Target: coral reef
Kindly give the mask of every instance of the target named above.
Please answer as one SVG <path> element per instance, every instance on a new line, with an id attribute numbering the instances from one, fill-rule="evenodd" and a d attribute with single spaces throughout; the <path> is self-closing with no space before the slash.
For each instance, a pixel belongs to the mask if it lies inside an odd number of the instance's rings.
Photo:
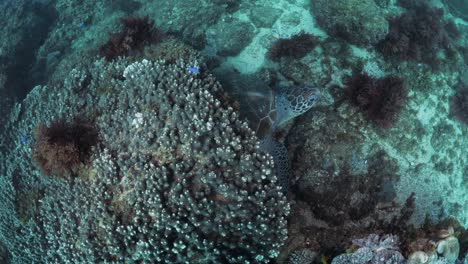
<path id="1" fill-rule="evenodd" d="M 241 3 L 241 2 L 234 0 L 208 0 L 208 1 L 213 3 L 213 4 L 221 6 L 231 13 L 237 10 L 238 10 L 239 6 Z"/>
<path id="2" fill-rule="evenodd" d="M 279 39 L 274 42 L 271 46 L 267 54 L 267 57 L 272 60 L 277 61 L 284 57 L 289 57 L 293 59 L 300 59 L 317 45 L 318 39 L 312 35 L 307 33 L 301 32 L 300 34 L 294 35 L 287 39 Z"/>
<path id="3" fill-rule="evenodd" d="M 452 13 L 457 16 L 466 20 L 468 20 L 468 7 L 464 1 L 462 0 L 443 0 L 443 1 L 449 8 L 451 13 Z"/>
<path id="4" fill-rule="evenodd" d="M 134 55 L 128 60 L 136 61 L 144 59 L 159 60 L 163 60 L 168 62 L 173 63 L 180 59 L 184 59 L 187 60 L 191 58 L 196 58 L 200 63 L 206 60 L 200 54 L 200 52 L 194 49 L 190 46 L 171 36 L 166 36 L 160 43 L 147 46 L 144 48 L 143 52 Z"/>
<path id="5" fill-rule="evenodd" d="M 280 16 L 282 14 L 282 10 L 276 7 L 272 6 L 268 2 L 264 2 L 263 5 L 249 7 L 248 11 L 249 13 L 249 17 L 256 27 L 261 28 L 271 28 L 275 22 Z"/>
<path id="6" fill-rule="evenodd" d="M 303 176 L 294 187 L 299 200 L 310 201 L 310 208 L 314 213 L 316 218 L 326 221 L 330 226 L 336 226 L 343 225 L 349 221 L 357 222 L 363 221 L 371 215 L 375 215 L 380 205 L 387 203 L 392 200 L 395 194 L 392 185 L 398 181 L 398 175 L 391 174 L 390 169 L 391 165 L 389 161 L 383 165 L 384 153 L 377 153 L 371 160 L 366 161 L 365 168 L 356 168 L 357 164 L 350 164 L 352 161 L 347 161 L 342 168 L 334 168 L 330 166 L 341 166 L 338 164 L 325 164 L 333 159 L 327 155 L 321 158 L 314 156 L 307 158 L 301 158 L 302 154 L 298 154 L 297 158 L 294 162 L 296 170 L 301 171 L 306 167 L 299 164 L 302 160 L 317 159 L 314 162 L 317 169 L 303 172 Z M 343 190 L 338 193 L 334 192 L 338 189 Z M 318 170 L 321 164 L 324 168 Z M 374 221 L 378 221 L 378 217 L 375 217 Z M 333 147 L 341 148 L 337 145 Z"/>
<path id="7" fill-rule="evenodd" d="M 388 31 L 388 23 L 380 7 L 376 5 L 373 0 L 338 0 L 334 1 L 320 0 L 310 1 L 312 6 L 312 14 L 316 17 L 318 24 L 330 34 L 336 37 L 342 38 L 353 43 L 364 46 L 375 43 L 384 38 Z"/>
<path id="8" fill-rule="evenodd" d="M 228 10 L 237 10 L 239 3 L 231 1 L 222 1 L 221 5 L 219 0 L 201 1 L 190 2 L 185 1 L 162 0 L 155 2 L 142 2 L 142 6 L 139 13 L 149 16 L 155 19 L 156 23 L 167 32 L 173 33 L 177 35 L 185 42 L 197 48 L 203 48 L 206 42 L 206 35 L 209 29 L 214 26 L 219 22 L 223 24 L 222 17 L 226 15 L 225 19 L 230 20 L 234 17 L 226 12 Z M 240 28 L 223 27 L 227 32 L 215 32 L 223 35 L 224 40 L 229 41 L 237 42 L 245 37 L 244 35 L 230 34 L 228 32 L 242 32 L 242 26 L 246 26 L 246 23 L 236 23 Z M 228 26 L 234 26 L 233 23 Z"/>
<path id="9" fill-rule="evenodd" d="M 288 82 L 284 79 L 277 84 L 274 90 L 269 88 L 267 84 L 256 76 L 239 74 L 228 70 L 218 69 L 217 74 L 231 91 L 235 98 L 239 100 L 240 112 L 249 120 L 251 127 L 256 128 L 255 131 L 257 135 L 261 140 L 260 148 L 271 155 L 274 161 L 276 174 L 284 193 L 288 193 L 291 168 L 287 150 L 283 143 L 278 140 L 278 135 L 288 122 L 310 110 L 317 102 L 320 97 L 320 90 L 313 85 L 295 86 Z M 240 92 L 249 86 L 247 95 Z"/>
<path id="10" fill-rule="evenodd" d="M 5 79 L 6 94 L 17 99 L 23 99 L 34 85 L 40 83 L 44 83 L 47 77 L 44 68 L 33 67 L 39 60 L 36 56 L 36 54 L 54 27 L 59 15 L 57 11 L 52 5 L 38 1 L 30 2 L 26 1 L 17 5 L 6 2 L 1 4 L 1 9 L 4 10 L 4 19 L 1 23 L 6 37 L 0 41 L 0 68 Z"/>
<path id="11" fill-rule="evenodd" d="M 213 72 L 222 85 L 225 90 L 229 93 L 229 97 L 235 100 L 242 118 L 248 121 L 250 126 L 256 133 L 259 138 L 264 138 L 270 131 L 275 119 L 275 90 L 268 85 L 271 81 L 263 80 L 256 74 L 241 74 L 231 69 L 217 68 Z"/>
<path id="12" fill-rule="evenodd" d="M 312 264 L 318 258 L 318 254 L 315 252 L 309 249 L 298 249 L 291 253 L 288 258 L 288 264 Z"/>
<path id="13" fill-rule="evenodd" d="M 370 259 L 400 262 L 403 255 L 409 263 L 468 263 L 468 222 L 468 155 L 465 92 L 455 84 L 468 78 L 463 73 L 468 56 L 466 23 L 460 19 L 444 20 L 453 16 L 464 17 L 460 1 L 382 0 L 278 0 L 236 1 L 232 0 L 176 1 L 17 0 L 0 2 L 0 9 L 5 11 L 0 23 L 5 34 L 0 43 L 0 93 L 25 101 L 0 100 L 0 263 L 183 263 L 329 263 L 333 260 L 362 263 Z M 33 138 L 36 126 L 46 130 L 62 116 L 66 127 L 76 114 L 85 114 L 97 128 L 101 140 L 82 157 L 87 166 L 69 164 L 67 157 L 80 151 L 70 141 L 68 154 L 49 161 L 62 162 L 56 169 L 43 160 L 48 172 L 40 173 L 31 158 L 41 141 L 53 155 L 60 145 Z M 114 58 L 94 61 L 102 46 L 118 29 L 122 16 L 144 17 L 142 25 L 127 31 L 141 36 L 141 45 L 132 46 L 136 37 L 120 39 L 114 34 L 116 45 L 108 47 Z M 153 26 L 151 18 L 166 33 L 160 42 L 145 39 Z M 427 221 L 437 223 L 446 217 L 455 217 L 461 224 L 443 222 L 427 228 Z M 386 244 L 387 233 L 400 237 L 400 246 Z M 61 174 L 72 170 L 72 177 L 46 177 L 42 174 Z M 452 11 L 444 14 L 426 2 Z M 208 69 L 221 68 L 214 79 Z M 288 216 L 288 199 L 292 204 L 292 214 Z"/>
<path id="14" fill-rule="evenodd" d="M 123 57 L 128 55 L 137 51 L 142 51 L 144 46 L 153 43 L 160 42 L 163 34 L 162 31 L 154 27 L 153 22 L 150 22 L 148 17 L 143 18 L 133 17 L 126 17 L 121 20 L 123 28 L 119 33 L 110 35 L 110 40 L 100 48 L 100 55 L 110 61 L 115 59 L 120 56 Z"/>
<path id="15" fill-rule="evenodd" d="M 0 243 L 0 262 L 3 263 L 9 263 L 8 254 L 8 253 L 4 245 Z"/>
<path id="16" fill-rule="evenodd" d="M 114 0 L 109 2 L 109 9 L 116 10 L 120 10 L 128 14 L 130 14 L 136 11 L 140 8 L 142 4 L 140 2 L 132 0 Z"/>
<path id="17" fill-rule="evenodd" d="M 462 123 L 467 124 L 468 124 L 468 87 L 465 87 L 461 85 L 458 85 L 456 89 L 456 93 L 451 97 L 450 102 L 450 111 L 452 115 L 453 116 Z"/>
<path id="18" fill-rule="evenodd" d="M 407 256 L 408 254 L 408 264 L 417 264 L 422 263 L 435 264 L 444 263 L 453 264 L 464 263 L 460 261 L 466 253 L 464 246 L 467 242 L 463 240 L 463 236 L 468 232 L 454 219 L 448 218 L 434 224 L 428 221 L 419 229 L 410 229 L 406 237 L 407 241 L 401 246 Z"/>
<path id="19" fill-rule="evenodd" d="M 0 200 L 1 204 L 0 217 L 0 246 L 1 248 L 0 259 L 5 260 L 10 260 L 12 254 L 17 246 L 15 236 L 14 228 L 18 228 L 19 224 L 19 220 L 15 217 L 15 204 L 14 202 L 16 193 L 13 185 L 6 177 L 2 176 L 0 179 Z M 8 263 L 10 262 L 4 261 L 1 263 Z M 21 259 L 21 254 L 17 257 Z M 26 262 L 16 262 L 19 263 L 28 263 Z"/>
<path id="20" fill-rule="evenodd" d="M 255 28 L 250 23 L 242 21 L 237 19 L 231 18 L 226 18 L 206 30 L 205 41 L 207 49 L 213 50 L 213 53 L 222 56 L 233 56 L 239 54 L 243 48 L 245 48 L 252 40 L 255 35 Z M 238 36 L 234 38 L 232 36 Z"/>
<path id="21" fill-rule="evenodd" d="M 261 140 L 260 147 L 262 150 L 270 154 L 273 158 L 275 169 L 276 175 L 284 193 L 287 194 L 289 187 L 289 180 L 291 172 L 291 166 L 286 147 L 275 139 L 271 135 L 267 135 L 264 139 Z"/>
<path id="22" fill-rule="evenodd" d="M 32 123 L 50 119 L 61 111 L 68 117 L 80 112 L 94 113 L 101 140 L 99 146 L 92 151 L 90 166 L 77 172 L 79 177 L 69 178 L 46 178 L 31 172 L 27 163 L 17 165 L 18 171 L 2 170 L 21 175 L 25 186 L 33 184 L 42 189 L 41 202 L 34 218 L 30 219 L 29 225 L 21 227 L 15 239 L 5 239 L 10 243 L 7 247 L 15 262 L 22 258 L 48 263 L 57 262 L 94 263 L 103 262 L 143 262 L 202 263 L 210 262 L 233 263 L 246 262 L 267 263 L 276 257 L 287 235 L 286 229 L 289 206 L 277 183 L 271 157 L 260 152 L 256 135 L 233 109 L 226 106 L 213 96 L 222 91 L 218 83 L 209 74 L 189 72 L 188 67 L 202 67 L 194 60 L 171 63 L 144 61 L 130 63 L 118 60 L 109 64 L 101 60 L 84 70 L 73 70 L 61 87 L 37 87 L 21 106 L 25 111 L 22 121 L 8 123 L 9 131 L 25 129 Z M 2 197 L 7 205 L 17 198 L 14 192 L 1 186 L 0 191 L 10 194 Z M 111 85 L 112 92 L 100 96 L 98 90 L 103 85 Z M 8 184 L 13 178 L 12 174 L 0 177 Z M 16 214 L 2 215 L 16 221 Z M 19 148 L 27 155 L 28 149 Z M 13 159 L 9 154 L 6 162 Z M 51 232 L 58 229 L 62 232 Z"/>
<path id="23" fill-rule="evenodd" d="M 411 60 L 428 64 L 434 69 L 437 69 L 441 61 L 438 55 L 439 51 L 446 50 L 453 47 L 451 35 L 455 36 L 447 31 L 446 23 L 443 19 L 443 10 L 438 8 L 431 7 L 426 1 L 421 1 L 405 0 L 398 3 L 409 10 L 398 17 L 390 20 L 390 31 L 386 37 L 377 44 L 377 48 L 384 56 L 401 61 Z"/>
<path id="24" fill-rule="evenodd" d="M 453 227 L 451 227 L 447 230 L 443 230 L 443 232 L 439 232 L 439 237 L 441 240 L 437 242 L 436 249 L 437 253 L 441 255 L 449 263 L 454 263 L 457 261 L 460 251 L 460 245 L 457 238 L 455 236 Z"/>
<path id="25" fill-rule="evenodd" d="M 359 247 L 357 251 L 351 254 L 347 254 L 341 255 L 333 259 L 332 264 L 337 264 L 358 263 L 365 264 L 384 263 L 401 264 L 405 263 L 404 258 L 399 251 L 398 244 L 399 244 L 398 237 L 390 235 L 379 236 L 375 234 L 371 234 L 366 238 L 353 240 L 353 244 Z"/>
<path id="26" fill-rule="evenodd" d="M 397 160 L 392 158 L 376 144 L 372 142 L 367 145 L 365 135 L 360 134 L 358 128 L 347 125 L 345 120 L 334 111 L 318 107 L 298 118 L 286 139 L 287 145 L 292 161 L 293 172 L 290 181 L 290 193 L 294 194 L 296 203 L 293 207 L 289 226 L 290 244 L 291 250 L 302 247 L 307 247 L 326 256 L 335 256 L 344 252 L 348 245 L 349 238 L 362 237 L 368 235 L 370 225 L 373 230 L 384 230 L 388 233 L 399 234 L 409 222 L 415 208 L 414 195 L 410 195 L 400 204 L 394 203 L 397 193 L 395 188 L 400 180 L 399 170 Z M 324 127 L 319 127 L 318 122 L 328 124 Z M 359 123 L 356 127 L 361 127 L 366 124 Z M 304 141 L 304 135 L 311 135 Z"/>
<path id="27" fill-rule="evenodd" d="M 279 67 L 278 71 L 287 79 L 296 83 L 313 84 L 319 87 L 327 87 L 330 83 L 342 78 L 339 76 L 346 74 L 350 69 L 357 68 L 354 64 L 356 64 L 360 61 L 352 51 L 349 44 L 342 41 L 331 38 L 327 38 L 321 42 L 312 50 L 303 57 L 299 59 L 284 59 L 280 60 L 278 65 Z"/>
<path id="28" fill-rule="evenodd" d="M 357 239 L 353 240 L 353 245 L 358 247 L 357 251 L 347 254 L 343 254 L 333 259 L 332 264 L 349 263 L 367 263 L 371 264 L 376 263 L 389 263 L 396 264 L 400 263 L 417 264 L 458 264 L 459 250 L 459 245 L 458 240 L 453 234 L 453 227 L 450 234 L 447 231 L 447 236 L 436 242 L 429 242 L 436 245 L 437 248 L 427 249 L 424 251 L 412 251 L 407 260 L 405 260 L 400 250 L 399 240 L 397 236 L 391 235 L 386 235 L 380 236 L 376 234 L 370 234 L 366 239 Z"/>
<path id="29" fill-rule="evenodd" d="M 351 77 L 347 84 L 347 88 L 345 92 L 345 97 L 354 105 L 360 108 L 370 120 L 380 127 L 389 127 L 394 124 L 402 107 L 406 100 L 407 96 L 407 91 L 402 80 L 395 76 L 389 76 L 379 79 L 374 79 L 365 74 L 356 74 Z"/>

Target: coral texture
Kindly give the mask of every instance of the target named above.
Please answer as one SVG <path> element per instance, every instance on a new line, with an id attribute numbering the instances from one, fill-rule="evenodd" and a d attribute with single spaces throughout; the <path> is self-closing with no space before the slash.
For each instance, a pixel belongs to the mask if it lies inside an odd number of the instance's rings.
<path id="1" fill-rule="evenodd" d="M 296 250 L 289 255 L 287 264 L 311 264 L 318 258 L 318 254 L 315 252 L 309 249 L 298 249 L 300 250 Z"/>
<path id="2" fill-rule="evenodd" d="M 354 244 L 360 248 L 357 251 L 351 254 L 344 254 L 337 257 L 333 259 L 332 264 L 347 264 L 351 263 L 370 264 L 384 263 L 401 264 L 406 263 L 398 248 L 398 237 L 390 235 L 381 236 L 374 234 L 370 234 L 367 238 L 361 239 L 353 240 L 353 244 Z"/>
<path id="3" fill-rule="evenodd" d="M 130 64 L 120 60 L 107 64 L 102 60 L 93 64 L 87 71 L 72 71 L 62 87 L 37 87 L 24 106 L 38 109 L 35 115 L 26 114 L 20 126 L 51 119 L 60 110 L 72 116 L 79 111 L 94 113 L 101 139 L 99 147 L 93 149 L 90 166 L 79 171 L 79 177 L 67 178 L 39 177 L 31 173 L 27 164 L 20 164 L 17 171 L 31 188 L 43 186 L 40 206 L 28 226 L 23 226 L 18 234 L 14 240 L 19 246 L 8 246 L 9 254 L 20 263 L 20 257 L 46 263 L 165 263 L 267 263 L 276 258 L 287 235 L 286 222 L 289 206 L 277 183 L 271 156 L 261 153 L 257 137 L 245 122 L 240 121 L 239 114 L 214 97 L 222 89 L 214 78 L 207 74 L 189 72 L 188 67 L 203 69 L 195 60 L 174 63 L 143 61 Z M 5 196 L 9 203 L 19 198 L 12 192 L 9 196 Z M 84 85 L 87 97 L 81 93 Z M 15 214 L 9 214 L 10 219 L 15 219 Z M 7 184 L 11 177 L 4 177 Z M 109 94 L 106 89 L 114 89 Z"/>
<path id="4" fill-rule="evenodd" d="M 244 21 L 236 20 L 231 18 L 220 21 L 206 30 L 206 48 L 213 51 L 215 54 L 223 56 L 233 56 L 239 54 L 252 40 L 255 35 L 255 27 L 248 23 Z M 235 38 L 232 36 L 237 36 Z"/>
<path id="5" fill-rule="evenodd" d="M 264 139 L 261 140 L 260 149 L 268 153 L 273 157 L 275 168 L 276 175 L 284 193 L 287 193 L 289 188 L 289 179 L 291 172 L 291 166 L 286 147 L 275 139 L 271 135 L 267 135 Z"/>
<path id="6" fill-rule="evenodd" d="M 317 18 L 317 23 L 330 34 L 334 36 L 339 37 L 356 44 L 363 45 L 375 44 L 380 40 L 384 38 L 388 31 L 388 23 L 381 9 L 377 6 L 373 0 L 337 0 L 333 1 L 323 0 L 315 0 L 311 1 L 313 15 Z"/>

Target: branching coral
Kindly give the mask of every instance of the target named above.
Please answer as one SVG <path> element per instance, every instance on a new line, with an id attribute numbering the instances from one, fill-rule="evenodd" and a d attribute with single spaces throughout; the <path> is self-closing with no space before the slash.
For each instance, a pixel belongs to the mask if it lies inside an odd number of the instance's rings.
<path id="1" fill-rule="evenodd" d="M 73 122 L 67 123 L 64 118 L 52 121 L 50 125 L 39 124 L 36 130 L 35 135 L 36 143 L 33 152 L 33 159 L 44 175 L 63 175 L 72 172 L 79 164 L 84 163 L 90 154 L 91 147 L 97 143 L 97 132 L 93 126 L 80 118 L 75 118 Z"/>
<path id="2" fill-rule="evenodd" d="M 96 113 L 95 122 L 99 129 L 99 145 L 93 149 L 88 170 L 83 170 L 83 177 L 57 179 L 51 178 L 43 195 L 34 230 L 37 244 L 27 243 L 27 250 L 38 251 L 36 261 L 43 263 L 271 263 L 276 257 L 287 236 L 288 203 L 277 184 L 272 158 L 259 150 L 258 138 L 233 108 L 217 99 L 222 92 L 220 85 L 196 60 L 169 62 L 143 60 L 129 64 L 125 59 L 108 63 L 100 60 L 84 71 L 70 73 L 79 79 L 86 74 L 91 78 L 85 87 L 91 98 L 99 97 L 99 103 L 74 104 L 80 100 L 77 94 L 57 89 L 74 110 L 78 108 L 86 113 Z M 109 73 L 113 73 L 114 91 L 101 97 L 98 93 L 99 84 Z M 57 134 L 63 142 L 74 147 L 70 126 L 61 123 Z M 48 141 L 52 137 L 47 134 L 42 141 L 50 145 Z M 54 109 L 52 100 L 47 100 L 48 108 Z M 189 71 L 190 66 L 201 70 L 197 73 Z"/>

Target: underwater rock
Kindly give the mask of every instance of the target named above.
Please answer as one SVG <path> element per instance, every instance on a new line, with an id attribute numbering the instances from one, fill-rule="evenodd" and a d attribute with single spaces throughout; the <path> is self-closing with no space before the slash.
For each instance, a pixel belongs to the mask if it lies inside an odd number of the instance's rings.
<path id="1" fill-rule="evenodd" d="M 333 57 L 331 60 L 331 56 L 325 56 L 319 52 L 312 51 L 300 59 L 291 59 L 281 60 L 279 63 L 280 67 L 279 71 L 288 79 L 298 83 L 313 83 L 320 87 L 324 87 L 332 80 L 333 68 L 337 68 L 333 63 Z"/>
<path id="2" fill-rule="evenodd" d="M 312 12 L 318 23 L 321 27 L 331 35 L 342 38 L 352 43 L 365 46 L 370 44 L 374 44 L 386 36 L 388 29 L 388 23 L 380 7 L 376 5 L 373 0 L 336 0 L 332 1 L 326 0 L 315 0 L 311 2 L 312 8 Z"/>
<path id="3" fill-rule="evenodd" d="M 121 19 L 122 29 L 119 33 L 110 34 L 108 41 L 103 45 L 101 47 L 99 51 L 100 56 L 109 61 L 113 60 L 119 57 L 124 57 L 130 54 L 142 51 L 145 45 L 148 45 L 152 43 L 157 43 L 161 41 L 164 33 L 161 30 L 154 26 L 154 22 L 147 17 L 142 18 L 140 17 L 127 17 Z"/>
<path id="4" fill-rule="evenodd" d="M 253 7 L 249 8 L 250 16 L 251 21 L 255 24 L 256 27 L 264 28 L 268 28 L 272 27 L 273 23 L 278 19 L 281 14 L 282 11 L 280 9 L 270 6 L 260 6 L 256 7 Z"/>
<path id="5" fill-rule="evenodd" d="M 8 253 L 5 246 L 1 243 L 0 244 L 0 263 L 9 263 L 8 254 Z"/>
<path id="6" fill-rule="evenodd" d="M 403 108 L 407 100 L 408 94 L 406 87 L 405 82 L 398 77 L 393 75 L 386 76 L 382 78 L 375 79 L 365 74 L 354 74 L 347 82 L 347 87 L 345 91 L 345 98 L 349 100 L 354 106 L 356 106 L 366 115 L 367 119 L 382 128 L 390 128 L 398 119 L 399 114 Z"/>
<path id="7" fill-rule="evenodd" d="M 37 57 L 37 53 L 52 31 L 58 19 L 59 14 L 52 4 L 43 3 L 40 1 L 26 1 L 19 4 L 15 3 L 8 7 L 8 0 L 0 6 L 3 11 L 3 16 L 1 23 L 4 38 L 0 40 L 0 56 L 2 59 L 0 69 L 5 76 L 5 90 L 14 97 L 18 99 L 23 99 L 35 84 L 42 84 L 46 82 L 46 71 L 45 67 L 33 67 L 42 60 Z"/>
<path id="8" fill-rule="evenodd" d="M 468 21 L 468 6 L 466 1 L 462 0 L 443 0 L 444 4 L 449 7 L 451 13 L 454 15 L 464 19 Z"/>
<path id="9" fill-rule="evenodd" d="M 443 9 L 433 7 L 426 1 L 399 1 L 400 5 L 408 10 L 398 17 L 393 18 L 389 21 L 390 29 L 388 35 L 377 44 L 377 50 L 383 54 L 386 58 L 392 59 L 400 62 L 412 60 L 412 61 L 425 63 L 435 70 L 439 69 L 442 62 L 453 64 L 453 61 L 447 60 L 451 51 L 455 45 L 455 41 L 460 35 L 456 26 L 452 21 L 445 21 Z"/>
<path id="10" fill-rule="evenodd" d="M 276 40 L 271 46 L 268 51 L 267 56 L 270 59 L 274 61 L 279 61 L 283 58 L 289 58 L 295 60 L 301 59 L 303 57 L 308 53 L 315 48 L 319 41 L 318 38 L 310 34 L 303 32 L 287 38 L 281 38 Z"/>
<path id="11" fill-rule="evenodd" d="M 458 121 L 464 124 L 468 125 L 468 85 L 464 86 L 460 85 L 456 87 L 456 92 L 450 99 L 450 109 L 451 115 L 455 117 Z"/>
<path id="12" fill-rule="evenodd" d="M 399 170 L 397 164 L 385 152 L 372 145 L 365 142 L 365 137 L 354 128 L 350 127 L 333 111 L 318 110 L 303 116 L 306 122 L 299 117 L 297 125 L 292 128 L 287 139 L 289 152 L 294 154 L 293 159 L 293 179 L 291 188 L 295 188 L 296 194 L 309 204 L 316 218 L 326 221 L 330 225 L 340 225 L 349 221 L 358 222 L 375 213 L 377 204 L 390 202 L 395 196 L 394 186 L 400 178 L 395 172 Z M 318 121 L 327 123 L 327 126 L 317 126 Z M 306 135 L 307 140 L 303 142 Z"/>
<path id="13" fill-rule="evenodd" d="M 208 46 L 212 49 L 216 50 L 217 55 L 224 56 L 233 56 L 238 54 L 244 48 L 249 44 L 254 36 L 255 32 L 255 28 L 249 23 L 241 21 L 236 19 L 231 18 L 227 18 L 224 20 L 220 21 L 215 25 L 206 30 L 206 42 Z"/>

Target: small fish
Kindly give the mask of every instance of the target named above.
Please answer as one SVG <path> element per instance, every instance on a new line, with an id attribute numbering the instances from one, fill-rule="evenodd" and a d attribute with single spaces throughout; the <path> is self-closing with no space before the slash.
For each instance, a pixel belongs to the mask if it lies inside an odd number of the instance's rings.
<path id="1" fill-rule="evenodd" d="M 188 68 L 189 72 L 196 74 L 200 73 L 199 72 L 199 69 L 195 67 L 191 66 L 189 67 Z"/>
<path id="2" fill-rule="evenodd" d="M 250 91 L 245 93 L 246 95 L 247 96 L 255 98 L 267 98 L 268 96 L 268 94 L 263 93 L 254 91 Z"/>

